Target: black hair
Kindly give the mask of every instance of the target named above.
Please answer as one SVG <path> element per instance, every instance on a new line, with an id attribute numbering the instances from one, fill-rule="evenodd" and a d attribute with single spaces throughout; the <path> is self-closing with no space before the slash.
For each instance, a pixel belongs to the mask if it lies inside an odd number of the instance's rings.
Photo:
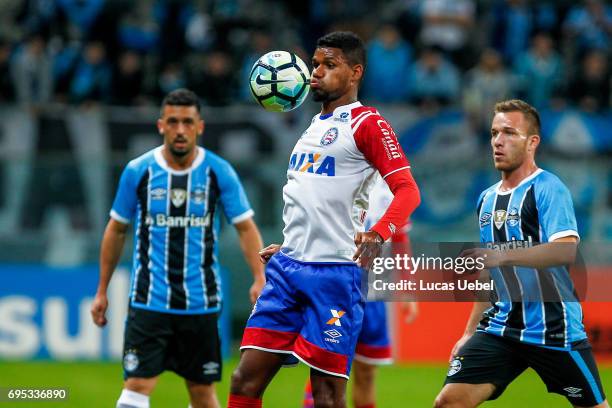
<path id="1" fill-rule="evenodd" d="M 162 112 L 161 114 L 163 117 L 163 108 L 168 105 L 173 106 L 195 106 L 198 113 L 200 113 L 200 101 L 197 95 L 192 91 L 188 89 L 184 88 L 179 88 L 167 94 L 164 98 L 161 105 Z"/>
<path id="2" fill-rule="evenodd" d="M 350 64 L 353 65 L 361 64 L 364 68 L 364 72 L 366 65 L 366 52 L 364 44 L 361 38 L 355 33 L 348 31 L 337 31 L 326 34 L 317 40 L 317 48 L 326 47 L 341 49 Z"/>

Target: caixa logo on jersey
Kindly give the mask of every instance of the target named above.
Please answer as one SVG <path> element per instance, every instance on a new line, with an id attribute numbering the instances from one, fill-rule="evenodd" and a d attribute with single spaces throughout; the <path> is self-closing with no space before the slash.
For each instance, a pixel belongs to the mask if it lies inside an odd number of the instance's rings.
<path id="1" fill-rule="evenodd" d="M 332 156 L 328 156 L 317 153 L 299 153 L 297 152 L 292 154 L 289 165 L 288 170 L 330 176 L 335 176 L 335 158 Z"/>

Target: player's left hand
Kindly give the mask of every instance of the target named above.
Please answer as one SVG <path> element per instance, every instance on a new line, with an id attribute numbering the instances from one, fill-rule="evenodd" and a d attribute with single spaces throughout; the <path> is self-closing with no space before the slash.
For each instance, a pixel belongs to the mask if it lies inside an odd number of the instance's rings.
<path id="1" fill-rule="evenodd" d="M 269 260 L 275 253 L 279 252 L 281 248 L 281 244 L 271 244 L 264 248 L 259 251 L 260 261 L 265 264 L 269 261 Z"/>
<path id="2" fill-rule="evenodd" d="M 358 232 L 355 237 L 354 241 L 357 247 L 357 249 L 353 256 L 353 260 L 362 267 L 368 268 L 375 258 L 380 255 L 384 241 L 378 233 L 374 231 L 369 231 L 367 232 Z"/>
<path id="3" fill-rule="evenodd" d="M 503 252 L 491 249 L 481 248 L 473 248 L 462 251 L 459 257 L 467 258 L 471 258 L 475 260 L 479 260 L 483 264 L 485 269 L 493 268 L 500 266 L 503 260 Z"/>
<path id="4" fill-rule="evenodd" d="M 404 321 L 405 324 L 409 324 L 413 323 L 416 319 L 418 317 L 419 313 L 418 303 L 413 301 L 414 302 L 403 302 L 402 305 L 403 312 L 404 316 L 405 316 Z"/>
<path id="5" fill-rule="evenodd" d="M 261 293 L 265 284 L 265 277 L 263 278 L 258 278 L 254 281 L 249 290 L 249 295 L 251 303 L 254 304 Z"/>

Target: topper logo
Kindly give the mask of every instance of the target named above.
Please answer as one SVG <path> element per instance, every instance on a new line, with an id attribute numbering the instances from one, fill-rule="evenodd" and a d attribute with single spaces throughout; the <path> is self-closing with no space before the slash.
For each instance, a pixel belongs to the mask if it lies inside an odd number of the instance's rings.
<path id="1" fill-rule="evenodd" d="M 385 120 L 380 119 L 376 122 L 378 126 L 381 130 L 383 136 L 382 140 L 383 146 L 389 159 L 401 158 L 402 154 L 400 153 L 399 144 L 396 136 L 394 132 Z"/>

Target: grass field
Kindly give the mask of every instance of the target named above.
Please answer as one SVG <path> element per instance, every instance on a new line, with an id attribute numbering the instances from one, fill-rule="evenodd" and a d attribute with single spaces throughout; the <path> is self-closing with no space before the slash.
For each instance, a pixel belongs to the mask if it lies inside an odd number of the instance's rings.
<path id="1" fill-rule="evenodd" d="M 12 386 L 25 387 L 67 387 L 69 391 L 69 400 L 64 402 L 44 403 L 40 402 L 0 403 L 0 407 L 68 407 L 105 408 L 114 407 L 121 388 L 122 375 L 120 364 L 116 362 L 86 363 L 25 362 L 0 362 L 0 387 Z M 381 368 L 378 384 L 378 407 L 430 407 L 445 375 L 446 366 L 397 366 Z M 492 408 L 513 407 L 565 407 L 569 406 L 563 397 L 553 394 L 547 394 L 544 385 L 531 369 L 517 379 L 506 391 L 498 401 L 488 403 L 483 406 Z M 300 407 L 303 385 L 308 372 L 307 368 L 302 364 L 296 368 L 282 369 L 269 388 L 264 399 L 264 405 L 270 407 Z M 152 407 L 173 407 L 186 408 L 188 403 L 186 390 L 182 379 L 173 373 L 164 373 L 161 378 L 151 400 Z M 231 372 L 237 363 L 236 359 L 227 360 L 224 367 L 223 382 L 218 385 L 218 391 L 223 407 L 226 402 Z M 612 367 L 601 367 L 602 382 L 609 393 L 612 386 Z"/>

